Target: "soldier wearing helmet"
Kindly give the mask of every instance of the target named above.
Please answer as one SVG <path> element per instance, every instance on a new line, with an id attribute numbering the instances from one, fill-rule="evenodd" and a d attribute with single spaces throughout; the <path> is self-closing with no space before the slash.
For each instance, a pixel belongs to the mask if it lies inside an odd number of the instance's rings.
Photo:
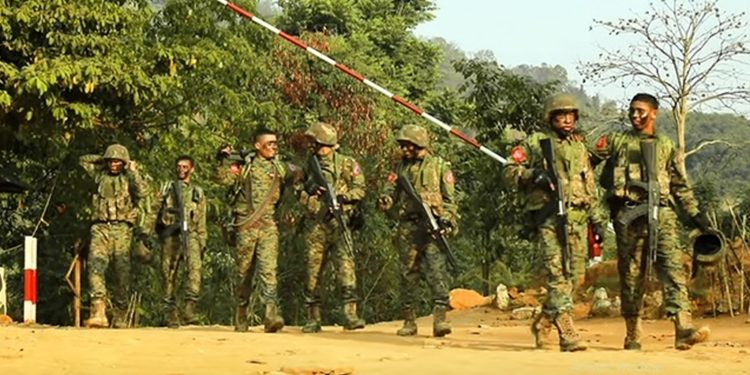
<path id="1" fill-rule="evenodd" d="M 417 333 L 415 304 L 418 300 L 416 294 L 421 277 L 430 285 L 433 303 L 433 336 L 441 337 L 451 333 L 451 325 L 445 320 L 449 302 L 449 288 L 445 254 L 441 251 L 424 224 L 415 201 L 406 197 L 397 184 L 398 178 L 407 178 L 412 184 L 416 192 L 429 207 L 446 233 L 456 234 L 458 227 L 458 217 L 455 190 L 455 178 L 448 162 L 430 152 L 430 136 L 426 129 L 417 125 L 406 125 L 399 130 L 396 136 L 401 152 L 401 159 L 394 171 L 389 174 L 386 193 L 378 199 L 380 208 L 398 217 L 399 224 L 397 236 L 397 244 L 401 257 L 401 288 L 405 303 L 403 307 L 404 325 L 396 333 L 401 336 L 411 336 Z"/>
<path id="2" fill-rule="evenodd" d="M 538 348 L 544 345 L 544 336 L 553 323 L 559 334 L 559 343 L 561 351 L 574 351 L 585 350 L 586 346 L 580 339 L 573 325 L 572 313 L 574 289 L 582 284 L 588 253 L 587 235 L 590 220 L 593 224 L 596 240 L 601 243 L 608 218 L 598 198 L 594 170 L 591 163 L 590 155 L 581 135 L 576 132 L 580 109 L 574 96 L 567 94 L 557 94 L 548 98 L 544 107 L 544 121 L 550 128 L 546 131 L 532 134 L 513 149 L 504 173 L 507 182 L 526 194 L 526 206 L 533 231 L 533 237 L 544 257 L 548 294 L 543 304 L 542 312 L 535 318 L 531 328 Z M 541 140 L 550 140 L 554 154 L 557 179 L 553 178 L 550 166 L 546 164 L 540 144 Z M 566 242 L 570 249 L 569 274 L 563 273 L 562 254 Z M 561 226 L 557 212 L 558 203 L 562 203 L 567 213 L 567 225 Z M 563 191 L 563 202 L 558 202 L 557 191 Z M 564 235 L 561 230 L 567 231 L 567 242 Z"/>
<path id="3" fill-rule="evenodd" d="M 335 219 L 329 214 L 324 202 L 325 187 L 317 183 L 310 170 L 310 163 L 305 173 L 307 178 L 299 199 L 307 209 L 305 235 L 307 251 L 307 266 L 308 272 L 305 295 L 305 300 L 308 310 L 308 319 L 302 330 L 307 334 L 321 331 L 321 319 L 319 289 L 324 262 L 332 261 L 336 264 L 335 268 L 341 288 L 345 321 L 341 324 L 346 331 L 364 328 L 365 322 L 358 316 L 357 309 L 355 263 L 352 255 L 346 249 L 341 236 L 341 229 Z M 310 162 L 317 158 L 328 185 L 332 187 L 350 223 L 356 213 L 358 203 L 364 198 L 366 190 L 365 178 L 360 164 L 353 158 L 338 152 L 338 138 L 336 129 L 328 123 L 318 122 L 311 125 L 305 132 L 311 144 Z"/>
<path id="4" fill-rule="evenodd" d="M 690 223 L 704 233 L 711 232 L 708 220 L 701 211 L 684 171 L 677 165 L 675 145 L 670 138 L 656 131 L 656 121 L 659 103 L 655 96 L 645 93 L 638 93 L 632 98 L 629 107 L 629 117 L 632 129 L 602 136 L 596 143 L 594 150 L 595 161 L 606 161 L 602 175 L 602 184 L 607 190 L 606 195 L 617 238 L 618 269 L 621 282 L 622 314 L 626 324 L 626 336 L 624 342 L 624 350 L 637 350 L 641 349 L 641 318 L 644 289 L 642 263 L 643 255 L 650 250 L 656 254 L 657 261 L 652 264 L 663 284 L 665 314 L 675 322 L 675 348 L 681 350 L 690 349 L 693 345 L 707 340 L 710 332 L 708 327 L 693 327 L 687 284 L 689 277 L 683 265 L 683 253 L 678 234 L 678 216 L 674 209 L 676 205 L 691 218 Z M 655 150 L 655 160 L 658 191 L 658 204 L 656 208 L 658 220 L 657 249 L 648 249 L 649 237 L 648 220 L 640 219 L 625 220 L 633 208 L 648 202 L 648 192 L 638 188 L 633 182 L 648 182 L 642 171 L 646 169 L 641 146 L 651 144 Z"/>
<path id="5" fill-rule="evenodd" d="M 89 282 L 91 290 L 91 314 L 86 323 L 89 327 L 105 328 L 109 326 L 106 311 L 106 302 L 108 294 L 114 307 L 113 316 L 114 328 L 122 328 L 127 326 L 125 314 L 127 308 L 130 271 L 130 250 L 134 226 L 138 226 L 140 221 L 144 220 L 145 211 L 144 207 L 148 205 L 149 185 L 147 176 L 141 174 L 135 161 L 131 160 L 127 148 L 119 144 L 109 145 L 103 155 L 85 155 L 80 158 L 80 164 L 93 179 L 96 185 L 96 191 L 93 195 L 91 237 L 90 247 L 87 261 Z M 109 295 L 106 287 L 105 274 L 110 264 L 114 271 L 114 291 Z"/>

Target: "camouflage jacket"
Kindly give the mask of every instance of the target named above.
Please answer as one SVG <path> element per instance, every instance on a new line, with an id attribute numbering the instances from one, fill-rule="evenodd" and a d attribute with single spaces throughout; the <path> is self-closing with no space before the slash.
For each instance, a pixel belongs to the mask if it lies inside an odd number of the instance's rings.
<path id="1" fill-rule="evenodd" d="M 251 153 L 244 157 L 241 161 L 226 159 L 217 167 L 215 177 L 217 183 L 230 187 L 227 197 L 229 203 L 232 208 L 232 213 L 238 217 L 248 217 L 253 215 L 256 209 L 260 209 L 263 202 L 267 201 L 264 211 L 260 215 L 259 220 L 266 222 L 273 222 L 276 206 L 280 199 L 284 185 L 288 182 L 295 169 L 293 165 L 282 162 L 278 157 L 268 160 Z"/>
<path id="2" fill-rule="evenodd" d="M 410 220 L 419 216 L 419 209 L 415 202 L 402 192 L 397 183 L 398 176 L 403 176 L 409 179 L 424 203 L 428 204 L 432 210 L 434 215 L 449 221 L 457 229 L 459 219 L 455 188 L 455 177 L 450 167 L 450 163 L 438 156 L 428 154 L 422 159 L 402 159 L 397 165 L 394 172 L 389 173 L 386 193 L 391 199 L 398 212 L 399 220 Z"/>
<path id="3" fill-rule="evenodd" d="M 148 210 L 149 203 L 147 199 L 150 193 L 148 179 L 139 172 L 125 169 L 119 174 L 113 175 L 108 172 L 108 168 L 101 155 L 85 155 L 80 157 L 79 163 L 94 180 L 96 185 L 96 191 L 92 198 L 92 220 L 96 222 L 123 221 L 138 226 L 142 226 L 141 221 L 145 220 Z"/>
<path id="4" fill-rule="evenodd" d="M 181 199 L 183 203 L 183 215 L 187 219 L 189 227 L 189 233 L 197 239 L 201 244 L 205 245 L 207 237 L 206 220 L 206 215 L 207 203 L 205 194 L 202 188 L 193 183 L 187 183 L 175 180 L 164 183 L 159 192 L 158 199 L 160 203 L 158 211 L 157 224 L 157 230 L 161 232 L 175 225 L 180 225 L 177 222 L 179 209 L 176 194 L 175 184 L 181 184 Z"/>
<path id="5" fill-rule="evenodd" d="M 640 189 L 630 189 L 627 181 L 642 181 L 642 173 L 645 169 L 642 165 L 642 158 L 640 148 L 641 139 L 655 138 L 656 146 L 658 179 L 660 191 L 660 205 L 667 206 L 672 202 L 678 204 L 688 215 L 693 216 L 699 212 L 699 207 L 687 178 L 679 169 L 676 162 L 676 151 L 673 141 L 666 136 L 658 133 L 652 137 L 630 128 L 630 130 L 602 136 L 594 147 L 594 154 L 597 161 L 606 161 L 602 175 L 602 185 L 607 191 L 607 199 L 611 198 L 641 202 L 647 199 L 646 193 Z"/>
<path id="6" fill-rule="evenodd" d="M 596 177 L 591 161 L 591 155 L 584 141 L 571 138 L 562 138 L 554 131 L 534 133 L 511 150 L 511 158 L 504 171 L 504 178 L 512 186 L 516 187 L 525 194 L 526 207 L 527 211 L 534 211 L 542 208 L 556 197 L 548 187 L 535 184 L 533 180 L 533 169 L 545 169 L 545 161 L 540 144 L 541 139 L 551 138 L 554 150 L 556 168 L 562 184 L 566 206 L 578 209 L 587 213 L 588 219 L 597 224 L 604 225 L 607 221 L 607 214 L 602 207 L 597 188 Z"/>
<path id="7" fill-rule="evenodd" d="M 344 155 L 335 151 L 325 157 L 320 157 L 319 161 L 325 180 L 333 186 L 335 194 L 343 198 L 342 204 L 344 211 L 349 212 L 353 209 L 356 204 L 363 199 L 366 193 L 366 181 L 360 164 L 352 157 Z M 305 184 L 306 189 L 302 190 L 300 194 L 300 201 L 308 210 L 308 214 L 313 215 L 318 213 L 321 207 L 321 200 L 319 196 L 315 195 L 310 195 L 307 191 L 307 187 L 315 185 L 315 181 L 311 172 L 311 167 L 308 162 L 305 172 L 306 179 Z"/>

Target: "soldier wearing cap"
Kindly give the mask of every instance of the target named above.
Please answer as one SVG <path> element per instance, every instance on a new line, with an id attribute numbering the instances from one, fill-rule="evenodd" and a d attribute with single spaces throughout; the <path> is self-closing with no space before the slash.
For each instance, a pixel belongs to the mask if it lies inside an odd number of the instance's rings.
<path id="1" fill-rule="evenodd" d="M 414 305 L 417 301 L 416 290 L 421 277 L 431 288 L 433 305 L 433 335 L 439 338 L 451 333 L 451 327 L 446 318 L 449 302 L 449 277 L 446 265 L 446 256 L 440 249 L 419 216 L 416 202 L 407 198 L 398 186 L 397 181 L 400 176 L 409 180 L 422 200 L 431 210 L 446 234 L 457 232 L 459 219 L 455 192 L 455 179 L 448 162 L 429 151 L 430 137 L 426 129 L 417 125 L 405 125 L 397 134 L 396 139 L 400 146 L 402 158 L 393 172 L 389 173 L 386 193 L 379 198 L 380 209 L 396 215 L 399 223 L 396 243 L 401 260 L 401 289 L 405 303 L 403 307 L 404 320 L 403 327 L 396 332 L 400 336 L 411 336 L 417 334 L 416 314 Z"/>
<path id="2" fill-rule="evenodd" d="M 305 238 L 307 250 L 307 281 L 305 295 L 305 300 L 308 310 L 308 319 L 302 330 L 307 334 L 321 331 L 320 295 L 319 297 L 320 279 L 326 261 L 333 261 L 341 289 L 345 321 L 342 326 L 346 331 L 364 328 L 366 322 L 358 316 L 357 309 L 355 264 L 353 256 L 345 248 L 342 230 L 325 205 L 323 195 L 326 189 L 314 180 L 308 164 L 306 172 L 305 190 L 300 193 L 300 200 L 307 210 L 306 219 Z M 312 154 L 309 158 L 317 158 L 327 184 L 331 186 L 346 215 L 350 219 L 355 214 L 356 206 L 365 196 L 365 178 L 360 164 L 353 158 L 338 151 L 338 139 L 336 129 L 328 123 L 318 122 L 310 126 L 305 133 L 311 142 Z"/>
<path id="3" fill-rule="evenodd" d="M 115 328 L 127 328 L 125 316 L 128 303 L 128 295 L 130 271 L 130 251 L 133 234 L 133 227 L 142 219 L 139 215 L 139 205 L 143 204 L 149 194 L 149 180 L 139 172 L 136 162 L 130 159 L 127 148 L 119 144 L 113 144 L 108 147 L 103 155 L 85 155 L 80 158 L 80 164 L 93 179 L 96 185 L 96 191 L 93 195 L 91 237 L 87 262 L 89 283 L 91 290 L 91 310 L 90 317 L 86 322 L 86 326 L 100 328 L 109 326 L 106 311 L 106 299 L 108 295 L 106 286 L 105 273 L 111 263 L 113 270 L 114 290 L 111 296 L 113 307 L 113 324 Z"/>

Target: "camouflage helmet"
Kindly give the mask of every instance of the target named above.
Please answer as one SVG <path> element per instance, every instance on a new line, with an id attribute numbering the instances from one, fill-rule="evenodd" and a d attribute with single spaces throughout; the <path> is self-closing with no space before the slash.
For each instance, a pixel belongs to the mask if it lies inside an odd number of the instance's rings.
<path id="1" fill-rule="evenodd" d="M 578 119 L 578 114 L 580 110 L 576 97 L 570 94 L 561 93 L 563 94 L 557 94 L 549 97 L 545 103 L 544 112 L 544 117 L 546 122 L 550 122 L 552 114 L 557 111 L 574 111 L 576 115 L 576 119 Z"/>
<path id="2" fill-rule="evenodd" d="M 335 128 L 329 124 L 322 122 L 317 122 L 312 125 L 305 131 L 305 135 L 312 137 L 315 141 L 323 145 L 329 146 L 333 146 L 337 145 L 338 141 L 337 136 L 337 132 Z"/>
<path id="3" fill-rule="evenodd" d="M 397 141 L 408 141 L 421 148 L 425 148 L 429 147 L 430 142 L 430 138 L 429 134 L 426 129 L 418 125 L 411 124 L 405 126 L 399 130 L 396 136 Z"/>
<path id="4" fill-rule="evenodd" d="M 118 144 L 113 144 L 108 146 L 103 156 L 104 159 L 114 159 L 121 160 L 126 163 L 130 161 L 129 157 L 129 153 L 126 147 L 122 145 Z"/>

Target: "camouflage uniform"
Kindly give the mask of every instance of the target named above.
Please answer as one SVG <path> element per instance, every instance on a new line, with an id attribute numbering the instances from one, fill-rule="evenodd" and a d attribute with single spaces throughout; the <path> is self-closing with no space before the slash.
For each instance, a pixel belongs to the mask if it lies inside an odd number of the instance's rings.
<path id="1" fill-rule="evenodd" d="M 699 207 L 686 177 L 676 165 L 676 151 L 672 140 L 662 134 L 651 136 L 632 129 L 600 137 L 595 146 L 595 154 L 602 160 L 607 160 L 602 176 L 602 184 L 607 190 L 607 200 L 609 204 L 617 237 L 618 269 L 620 277 L 622 312 L 628 332 L 625 342 L 625 349 L 640 349 L 641 324 L 640 319 L 644 289 L 641 276 L 642 255 L 648 245 L 648 224 L 646 219 L 636 219 L 628 228 L 620 221 L 629 208 L 646 201 L 647 197 L 643 190 L 630 188 L 628 181 L 643 181 L 640 142 L 647 139 L 656 143 L 656 162 L 660 192 L 658 222 L 659 232 L 655 268 L 664 290 L 664 306 L 667 316 L 675 320 L 677 331 L 677 345 L 681 346 L 680 337 L 695 333 L 692 328 L 687 286 L 688 276 L 683 266 L 678 234 L 678 222 L 674 207 L 678 204 L 691 218 L 700 215 Z"/>
<path id="2" fill-rule="evenodd" d="M 430 287 L 434 306 L 433 313 L 434 317 L 433 334 L 437 336 L 444 336 L 452 331 L 444 317 L 449 304 L 449 277 L 446 264 L 446 256 L 437 244 L 420 217 L 419 208 L 416 202 L 408 197 L 397 185 L 398 176 L 402 176 L 410 181 L 423 202 L 429 206 L 438 220 L 444 223 L 449 223 L 454 234 L 458 229 L 458 217 L 455 189 L 455 178 L 449 163 L 440 157 L 427 152 L 424 157 L 412 159 L 402 159 L 388 177 L 389 184 L 386 193 L 386 206 L 393 205 L 399 222 L 396 243 L 400 255 L 401 265 L 401 289 L 403 294 L 405 323 L 397 334 L 406 336 L 416 334 L 415 313 L 413 304 L 417 301 L 416 293 L 420 279 L 424 279 Z M 429 135 L 425 129 L 416 125 L 407 125 L 397 133 L 397 140 L 409 142 L 423 149 L 429 147 Z"/>
<path id="3" fill-rule="evenodd" d="M 290 166 L 276 158 L 268 160 L 253 153 L 244 157 L 241 161 L 225 159 L 217 170 L 217 182 L 231 187 L 229 199 L 232 208 L 233 224 L 236 230 L 236 257 L 238 268 L 237 306 L 235 326 L 236 331 L 247 331 L 247 308 L 252 290 L 252 279 L 254 268 L 260 281 L 261 297 L 266 307 L 265 326 L 266 332 L 275 332 L 283 327 L 283 321 L 278 307 L 277 282 L 279 231 L 274 217 L 276 206 L 280 199 L 284 183 L 290 175 Z"/>
<path id="4" fill-rule="evenodd" d="M 85 155 L 80 158 L 80 164 L 95 181 L 96 191 L 93 196 L 92 217 L 94 223 L 91 227 L 91 240 L 87 262 L 92 309 L 91 319 L 86 323 L 90 326 L 107 326 L 105 301 L 107 293 L 105 274 L 111 261 L 112 263 L 115 283 L 112 301 L 115 308 L 113 318 L 116 327 L 123 327 L 127 324 L 124 320 L 124 313 L 127 307 L 130 271 L 130 253 L 133 228 L 139 220 L 139 202 L 149 194 L 149 185 L 146 178 L 138 171 L 124 168 L 120 174 L 110 174 L 105 163 L 106 159 L 120 159 L 127 165 L 130 159 L 126 148 L 120 145 L 110 145 L 104 155 Z"/>
<path id="5" fill-rule="evenodd" d="M 300 193 L 300 200 L 307 210 L 305 225 L 305 237 L 307 252 L 307 277 L 305 301 L 309 311 L 309 319 L 303 331 L 308 332 L 316 332 L 320 330 L 320 298 L 319 294 L 320 280 L 325 264 L 331 259 L 334 263 L 341 291 L 346 321 L 343 325 L 345 329 L 356 329 L 364 327 L 364 322 L 356 316 L 356 273 L 353 255 L 347 251 L 339 224 L 325 206 L 325 198 L 310 191 L 312 187 L 316 187 L 309 165 L 306 174 L 305 190 Z M 334 194 L 339 198 L 346 220 L 350 219 L 355 212 L 356 204 L 365 197 L 366 183 L 362 169 L 355 159 L 334 150 L 326 157 L 314 156 L 318 158 L 324 177 L 334 190 Z M 313 137 L 319 136 L 318 142 L 335 148 L 337 139 L 334 128 L 327 124 L 319 123 L 312 125 L 307 134 Z"/>
<path id="6" fill-rule="evenodd" d="M 176 314 L 176 295 L 177 270 L 181 261 L 186 261 L 187 269 L 186 275 L 187 279 L 184 284 L 185 292 L 185 305 L 184 314 L 185 322 L 189 324 L 197 324 L 195 309 L 199 297 L 201 281 L 202 253 L 205 249 L 207 237 L 206 220 L 206 198 L 202 188 L 193 183 L 176 180 L 163 185 L 160 191 L 160 205 L 157 225 L 163 242 L 162 273 L 164 280 L 164 300 L 167 316 L 167 323 L 173 327 L 179 323 Z M 179 209 L 183 209 L 183 214 L 188 224 L 188 249 L 183 248 L 180 237 L 181 231 L 178 214 Z M 181 192 L 182 208 L 178 206 L 178 201 L 176 195 Z M 181 184 L 180 190 L 176 188 L 175 184 Z"/>
<path id="7" fill-rule="evenodd" d="M 588 257 L 588 225 L 590 220 L 600 228 L 606 228 L 607 217 L 597 193 L 596 178 L 587 147 L 580 135 L 551 130 L 533 134 L 511 151 L 511 159 L 503 174 L 511 184 L 526 193 L 526 209 L 530 214 L 529 221 L 535 228 L 535 240 L 544 259 L 548 293 L 543 303 L 542 312 L 531 328 L 537 339 L 537 347 L 542 345 L 537 328 L 541 321 L 551 321 L 558 325 L 567 326 L 570 322 L 572 327 L 573 292 L 575 288 L 581 285 L 585 274 L 586 261 Z M 540 144 L 541 139 L 550 139 L 554 150 L 556 169 L 561 181 L 568 221 L 567 229 L 568 241 L 571 257 L 569 261 L 570 277 L 563 274 L 562 247 L 558 234 L 558 219 L 556 207 L 550 212 L 548 204 L 555 205 L 556 197 L 550 190 L 549 184 L 540 184 L 534 179 L 538 176 L 535 171 L 546 170 L 545 161 Z M 574 99 L 567 95 L 555 95 L 547 101 L 546 120 L 551 123 L 555 111 L 574 111 L 577 117 L 578 106 Z M 578 339 L 574 331 L 562 330 L 560 334 L 561 350 L 585 349 L 577 343 Z"/>

